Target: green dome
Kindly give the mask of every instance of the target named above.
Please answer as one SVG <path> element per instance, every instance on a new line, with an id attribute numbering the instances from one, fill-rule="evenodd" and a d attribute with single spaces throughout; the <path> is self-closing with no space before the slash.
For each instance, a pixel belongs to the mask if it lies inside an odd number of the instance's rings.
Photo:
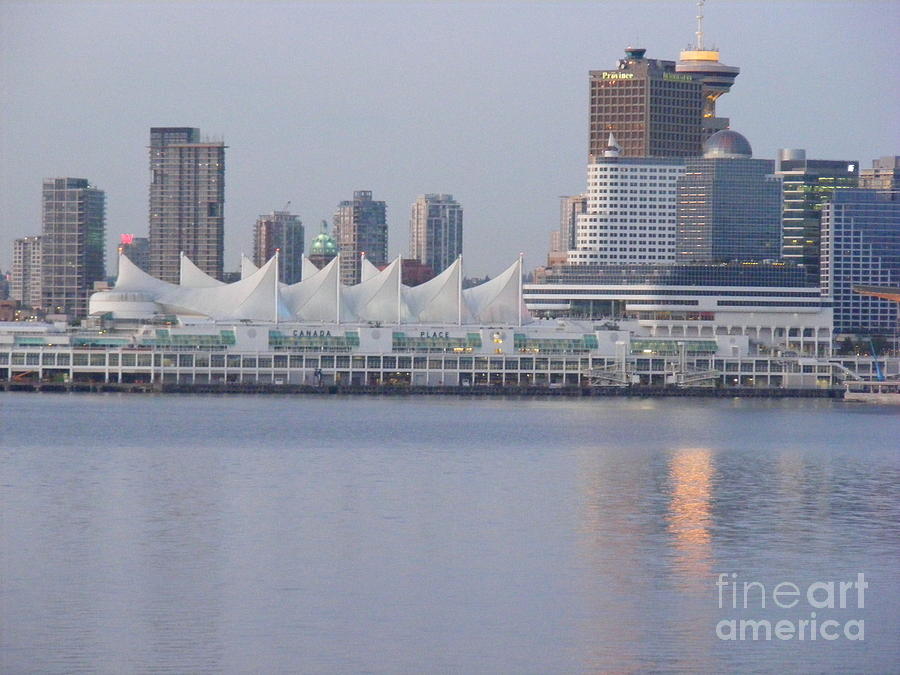
<path id="1" fill-rule="evenodd" d="M 315 237 L 312 243 L 310 251 L 310 255 L 327 256 L 337 256 L 337 245 L 334 239 L 328 234 L 326 232 L 322 232 Z"/>

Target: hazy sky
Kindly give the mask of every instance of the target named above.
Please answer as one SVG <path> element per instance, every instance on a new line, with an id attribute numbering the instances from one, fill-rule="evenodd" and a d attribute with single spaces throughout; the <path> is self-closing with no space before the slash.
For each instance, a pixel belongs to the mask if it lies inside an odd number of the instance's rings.
<path id="1" fill-rule="evenodd" d="M 409 208 L 418 193 L 451 192 L 464 207 L 464 251 L 467 275 L 497 274 L 523 250 L 530 268 L 545 260 L 549 231 L 558 224 L 558 195 L 582 192 L 586 183 L 588 70 L 612 68 L 628 44 L 645 46 L 648 57 L 673 59 L 695 37 L 694 2 L 432 2 L 428 3 L 248 2 L 0 2 L 0 268 L 9 269 L 13 238 L 41 232 L 40 193 L 44 176 L 86 177 L 107 193 L 107 270 L 120 232 L 147 235 L 148 145 L 150 126 L 194 126 L 226 141 L 226 270 L 237 269 L 240 252 L 250 250 L 256 216 L 286 206 L 303 218 L 309 242 L 342 199 L 363 188 L 387 202 L 391 256 L 407 252 Z M 707 42 L 720 47 L 722 62 L 742 68 L 732 92 L 720 99 L 718 111 L 751 141 L 756 157 L 773 158 L 779 147 L 802 147 L 815 159 L 859 159 L 866 168 L 876 156 L 899 154 L 900 1 L 743 2 L 710 0 L 705 6 Z"/>

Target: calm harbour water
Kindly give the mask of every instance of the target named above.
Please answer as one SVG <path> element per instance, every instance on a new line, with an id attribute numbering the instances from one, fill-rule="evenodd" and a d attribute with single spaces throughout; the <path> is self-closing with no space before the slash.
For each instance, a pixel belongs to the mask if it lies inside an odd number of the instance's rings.
<path id="1" fill-rule="evenodd" d="M 0 394 L 0 672 L 457 673 L 732 672 L 890 672 L 900 663 L 900 495 L 900 410 L 827 401 L 580 399 L 545 400 L 428 398 Z M 864 640 L 721 641 L 715 634 L 719 620 L 811 618 L 806 600 L 791 611 L 753 605 L 747 610 L 718 606 L 717 574 L 774 585 L 866 579 L 865 604 L 817 610 L 819 620 L 864 620 Z"/>

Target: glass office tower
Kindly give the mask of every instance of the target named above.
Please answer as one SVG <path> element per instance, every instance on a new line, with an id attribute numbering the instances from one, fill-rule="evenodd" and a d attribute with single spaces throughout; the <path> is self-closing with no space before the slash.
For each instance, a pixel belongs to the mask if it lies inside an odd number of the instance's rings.
<path id="1" fill-rule="evenodd" d="M 821 249 L 821 282 L 823 295 L 834 300 L 834 329 L 836 333 L 895 335 L 898 330 L 898 302 L 857 293 L 854 289 L 862 286 L 895 288 L 900 287 L 900 192 L 859 189 L 837 191 L 822 212 Z"/>
<path id="2" fill-rule="evenodd" d="M 782 178 L 783 196 L 782 235 L 782 257 L 786 261 L 804 265 L 812 279 L 819 279 L 820 233 L 822 208 L 832 197 L 835 190 L 857 187 L 859 180 L 859 165 L 858 161 L 836 160 L 808 160 L 803 149 L 781 149 L 779 153 L 775 174 Z"/>
<path id="3" fill-rule="evenodd" d="M 753 159 L 750 144 L 740 133 L 725 129 L 712 135 L 704 144 L 704 157 L 685 159 L 686 170 L 677 183 L 677 208 L 676 261 L 693 263 L 718 263 L 736 260 L 747 261 L 778 260 L 781 253 L 781 182 L 774 174 L 773 160 Z"/>

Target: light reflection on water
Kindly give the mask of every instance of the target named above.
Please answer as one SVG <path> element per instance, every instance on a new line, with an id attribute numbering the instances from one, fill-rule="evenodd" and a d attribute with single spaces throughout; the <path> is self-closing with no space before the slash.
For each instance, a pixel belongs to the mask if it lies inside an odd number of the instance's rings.
<path id="1" fill-rule="evenodd" d="M 713 474 L 712 453 L 709 449 L 683 449 L 675 452 L 670 461 L 669 479 L 671 486 L 671 498 L 669 508 L 668 529 L 672 536 L 672 544 L 677 552 L 674 562 L 675 569 L 686 591 L 703 591 L 713 571 L 710 529 L 712 522 L 711 513 L 712 478 Z"/>
<path id="2" fill-rule="evenodd" d="M 15 395 L 0 395 L 2 515 L 0 541 L 0 672 L 22 672 L 727 672 L 757 669 L 886 671 L 899 660 L 896 559 L 900 553 L 896 416 L 885 410 L 820 401 L 426 399 Z M 715 576 L 722 571 L 768 583 L 852 578 L 860 570 L 871 582 L 866 643 L 720 643 L 713 632 L 716 621 L 730 615 L 716 607 Z"/>

